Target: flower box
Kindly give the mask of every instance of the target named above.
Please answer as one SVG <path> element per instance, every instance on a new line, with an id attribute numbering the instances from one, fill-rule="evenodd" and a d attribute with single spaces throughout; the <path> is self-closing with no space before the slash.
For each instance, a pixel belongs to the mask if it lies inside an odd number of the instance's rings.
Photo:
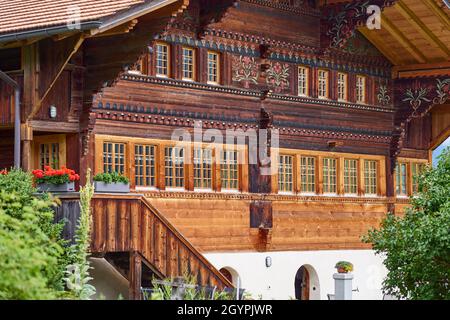
<path id="1" fill-rule="evenodd" d="M 130 184 L 128 183 L 115 182 L 111 183 L 107 183 L 100 181 L 94 181 L 94 184 L 95 192 L 104 193 L 129 193 L 130 191 Z"/>
<path id="2" fill-rule="evenodd" d="M 50 192 L 54 193 L 63 192 L 74 192 L 75 190 L 75 186 L 74 182 L 65 182 L 67 183 L 57 184 L 45 183 L 41 183 L 37 184 L 37 187 L 40 192 Z"/>

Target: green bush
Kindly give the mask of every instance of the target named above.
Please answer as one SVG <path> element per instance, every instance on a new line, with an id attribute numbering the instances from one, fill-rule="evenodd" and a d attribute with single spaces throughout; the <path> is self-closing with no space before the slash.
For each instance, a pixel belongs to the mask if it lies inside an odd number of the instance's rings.
<path id="1" fill-rule="evenodd" d="M 93 181 L 108 183 L 122 183 L 127 184 L 129 183 L 129 179 L 126 177 L 116 172 L 111 172 L 113 173 L 103 173 L 95 175 L 93 179 L 95 180 Z"/>
<path id="2" fill-rule="evenodd" d="M 52 204 L 50 200 L 29 199 L 15 191 L 9 192 L 1 189 L 0 197 L 0 299 L 48 299 L 57 297 L 58 278 L 63 279 L 58 275 L 61 271 L 60 260 L 63 250 L 58 241 L 49 237 L 48 230 L 42 227 L 51 216 L 48 209 Z"/>

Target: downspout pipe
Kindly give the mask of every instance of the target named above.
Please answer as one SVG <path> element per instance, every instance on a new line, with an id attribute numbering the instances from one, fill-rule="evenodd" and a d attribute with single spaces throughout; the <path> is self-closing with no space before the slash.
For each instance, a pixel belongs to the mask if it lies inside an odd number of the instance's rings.
<path id="1" fill-rule="evenodd" d="M 20 168 L 21 163 L 21 136 L 20 127 L 21 123 L 20 114 L 21 116 L 20 102 L 21 90 L 19 84 L 5 73 L 0 70 L 0 79 L 4 81 L 9 85 L 14 88 L 15 93 L 14 94 L 15 104 L 14 127 L 14 168 Z"/>

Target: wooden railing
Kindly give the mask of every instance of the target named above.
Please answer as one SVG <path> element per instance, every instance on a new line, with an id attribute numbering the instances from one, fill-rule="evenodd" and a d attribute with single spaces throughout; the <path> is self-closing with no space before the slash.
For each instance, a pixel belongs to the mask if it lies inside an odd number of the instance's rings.
<path id="1" fill-rule="evenodd" d="M 200 252 L 193 247 L 191 243 L 180 234 L 174 226 L 142 195 L 126 195 L 96 194 L 92 201 L 93 216 L 92 253 L 137 252 L 163 277 L 174 277 L 181 276 L 187 273 L 196 276 L 199 285 L 216 286 L 221 289 L 233 286 L 212 264 L 208 262 Z"/>

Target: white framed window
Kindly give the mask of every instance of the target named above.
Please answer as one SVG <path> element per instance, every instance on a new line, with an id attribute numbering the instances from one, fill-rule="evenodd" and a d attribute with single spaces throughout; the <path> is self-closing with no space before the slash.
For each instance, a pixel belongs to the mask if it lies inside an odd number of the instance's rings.
<path id="1" fill-rule="evenodd" d="M 170 52 L 169 47 L 166 43 L 156 43 L 156 75 L 162 77 L 168 77 L 170 72 Z"/>
<path id="2" fill-rule="evenodd" d="M 308 96 L 309 88 L 308 81 L 309 83 L 309 68 L 308 68 L 304 66 L 299 66 L 298 69 L 298 95 L 301 96 Z"/>
<path id="3" fill-rule="evenodd" d="M 359 76 L 356 77 L 356 102 L 358 103 L 362 103 L 362 104 L 366 103 L 366 77 L 357 75 Z"/>
<path id="4" fill-rule="evenodd" d="M 220 56 L 218 52 L 210 51 L 208 51 L 207 56 L 208 54 L 207 64 L 208 62 L 207 83 L 210 84 L 218 84 L 220 80 L 220 62 L 219 58 Z"/>
<path id="5" fill-rule="evenodd" d="M 194 189 L 212 189 L 212 149 L 208 148 L 194 148 Z"/>
<path id="6" fill-rule="evenodd" d="M 279 185 L 278 190 L 279 192 L 292 193 L 293 191 L 293 167 L 294 157 L 289 155 L 280 155 L 279 157 L 278 184 Z"/>
<path id="7" fill-rule="evenodd" d="M 337 184 L 336 186 L 337 178 L 337 160 L 334 158 L 323 158 L 323 192 L 326 193 L 331 193 L 333 194 L 337 192 Z"/>
<path id="8" fill-rule="evenodd" d="M 328 99 L 329 95 L 329 72 L 326 70 L 319 69 L 321 70 L 318 70 L 318 97 L 321 99 Z"/>
<path id="9" fill-rule="evenodd" d="M 183 47 L 182 50 L 182 58 L 183 62 L 182 71 L 182 79 L 185 80 L 190 81 L 194 81 L 195 79 L 195 50 L 192 48 L 187 47 Z"/>
<path id="10" fill-rule="evenodd" d="M 373 160 L 365 160 L 364 164 L 364 168 L 365 190 L 365 194 L 372 195 L 376 195 L 377 193 L 377 161 Z"/>
<path id="11" fill-rule="evenodd" d="M 341 101 L 347 101 L 347 74 L 343 73 L 338 73 L 337 90 L 338 88 L 338 100 Z"/>
<path id="12" fill-rule="evenodd" d="M 344 159 L 344 192 L 347 194 L 357 194 L 358 190 L 357 174 L 358 168 L 358 161 L 354 159 Z"/>

